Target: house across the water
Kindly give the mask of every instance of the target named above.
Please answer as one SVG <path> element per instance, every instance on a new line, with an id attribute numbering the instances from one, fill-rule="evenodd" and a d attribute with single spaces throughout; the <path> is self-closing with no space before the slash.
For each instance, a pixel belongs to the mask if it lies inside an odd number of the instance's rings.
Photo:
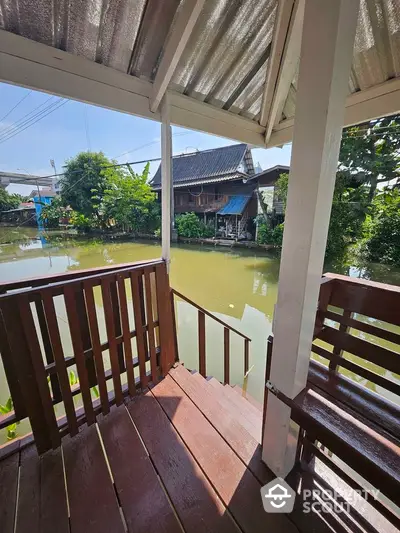
<path id="1" fill-rule="evenodd" d="M 255 175 L 255 170 L 250 148 L 247 144 L 236 144 L 234 145 L 177 156 L 173 157 L 172 171 L 174 196 L 174 214 L 193 212 L 202 217 L 205 223 L 214 224 L 216 235 L 229 238 L 250 238 L 254 230 L 252 221 L 257 214 L 257 199 L 255 193 L 256 181 L 247 181 Z M 159 167 L 152 181 L 153 188 L 161 195 L 161 167 Z"/>

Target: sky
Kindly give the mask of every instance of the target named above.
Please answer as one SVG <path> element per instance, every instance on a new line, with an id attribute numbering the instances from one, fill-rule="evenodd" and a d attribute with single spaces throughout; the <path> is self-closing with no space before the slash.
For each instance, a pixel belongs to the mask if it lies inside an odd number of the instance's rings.
<path id="1" fill-rule="evenodd" d="M 82 151 L 103 151 L 107 157 L 114 159 L 122 163 L 161 157 L 161 147 L 160 142 L 161 128 L 160 123 L 71 100 L 62 99 L 43 93 L 7 84 L 0 83 L 0 171 L 15 172 L 44 176 L 55 173 L 50 163 L 53 158 L 58 172 L 62 172 L 62 168 L 67 160 Z M 232 140 L 173 126 L 173 155 L 235 144 Z M 264 170 L 278 164 L 290 165 L 291 145 L 281 148 L 264 149 L 260 148 L 252 150 L 254 164 L 259 163 Z M 7 187 L 8 192 L 16 192 L 26 195 L 30 193 L 33 187 L 29 186 L 12 184 Z M 160 163 L 151 163 L 151 176 L 155 173 Z M 140 171 L 144 165 L 136 165 L 135 170 Z"/>

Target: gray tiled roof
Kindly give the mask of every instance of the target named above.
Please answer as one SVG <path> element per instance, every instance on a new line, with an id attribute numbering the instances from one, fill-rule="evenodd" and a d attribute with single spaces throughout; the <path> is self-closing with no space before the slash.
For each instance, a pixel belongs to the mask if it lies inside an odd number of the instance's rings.
<path id="1" fill-rule="evenodd" d="M 236 174 L 238 167 L 242 161 L 248 148 L 246 144 L 238 144 L 229 146 L 203 151 L 182 156 L 173 157 L 173 185 L 197 182 L 220 176 L 226 176 L 230 174 Z M 156 188 L 161 186 L 161 165 L 160 165 L 152 181 L 152 185 Z"/>

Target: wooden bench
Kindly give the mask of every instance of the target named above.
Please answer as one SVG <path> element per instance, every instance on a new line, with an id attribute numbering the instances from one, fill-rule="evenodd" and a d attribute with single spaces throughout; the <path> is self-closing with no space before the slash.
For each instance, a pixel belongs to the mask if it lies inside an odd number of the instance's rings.
<path id="1" fill-rule="evenodd" d="M 312 350 L 314 357 L 310 363 L 307 387 L 292 401 L 279 393 L 276 395 L 292 407 L 292 419 L 302 427 L 305 445 L 301 456 L 307 463 L 314 454 L 321 455 L 315 443 L 319 442 L 397 505 L 400 505 L 400 386 L 394 375 L 400 373 L 400 335 L 396 330 L 400 325 L 400 288 L 331 274 L 327 274 L 322 280 Z M 398 520 L 377 501 L 380 512 L 398 526 Z"/>

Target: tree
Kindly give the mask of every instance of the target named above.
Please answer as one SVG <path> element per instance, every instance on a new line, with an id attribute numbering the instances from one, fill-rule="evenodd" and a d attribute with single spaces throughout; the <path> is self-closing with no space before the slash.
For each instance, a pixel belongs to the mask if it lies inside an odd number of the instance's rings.
<path id="1" fill-rule="evenodd" d="M 0 187 L 0 212 L 18 208 L 23 199 L 20 195 L 16 194 L 11 194 L 7 192 L 4 188 Z"/>
<path id="2" fill-rule="evenodd" d="M 117 162 L 109 160 L 102 152 L 97 153 L 93 152 L 82 152 L 73 158 L 67 161 L 65 172 L 60 184 L 61 188 L 61 196 L 64 204 L 69 206 L 75 211 L 90 219 L 94 218 L 99 226 L 104 222 L 100 208 L 105 188 L 107 187 L 107 179 L 111 174 L 122 175 L 123 173 L 122 167 L 109 167 Z"/>
<path id="3" fill-rule="evenodd" d="M 367 217 L 364 226 L 364 230 L 366 239 L 362 248 L 368 260 L 392 264 L 400 265 L 400 191 L 385 189 L 384 191 L 377 194 L 373 202 L 370 213 Z"/>
<path id="4" fill-rule="evenodd" d="M 105 186 L 100 206 L 103 216 L 107 219 L 112 219 L 118 227 L 135 231 L 135 232 L 146 231 L 151 224 L 155 219 L 159 220 L 159 209 L 156 203 L 156 196 L 148 183 L 149 167 L 148 163 L 141 174 L 137 174 L 128 166 L 127 170 L 118 169 L 117 173 L 113 168 L 104 169 L 105 182 Z"/>
<path id="5" fill-rule="evenodd" d="M 371 203 L 378 189 L 378 185 L 395 179 L 399 181 L 400 175 L 400 114 L 392 117 L 378 119 L 365 124 L 344 129 L 340 151 L 338 171 L 342 177 L 346 178 L 348 184 L 354 188 L 367 185 L 369 189 L 367 200 Z"/>
<path id="6" fill-rule="evenodd" d="M 60 219 L 67 218 L 68 216 L 68 212 L 62 201 L 61 197 L 54 197 L 50 204 L 44 204 L 42 208 L 41 219 L 45 227 L 50 228 L 55 228 L 59 227 Z"/>

